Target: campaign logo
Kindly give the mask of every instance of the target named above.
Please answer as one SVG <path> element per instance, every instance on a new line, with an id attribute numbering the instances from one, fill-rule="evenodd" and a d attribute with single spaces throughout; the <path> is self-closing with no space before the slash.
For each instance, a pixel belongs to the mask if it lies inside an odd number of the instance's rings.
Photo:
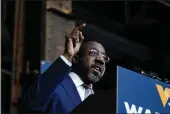
<path id="1" fill-rule="evenodd" d="M 156 87 L 160 97 L 163 107 L 164 107 L 168 104 L 170 107 L 170 102 L 168 103 L 169 98 L 170 100 L 170 88 L 165 88 L 165 89 L 160 85 L 156 84 Z"/>

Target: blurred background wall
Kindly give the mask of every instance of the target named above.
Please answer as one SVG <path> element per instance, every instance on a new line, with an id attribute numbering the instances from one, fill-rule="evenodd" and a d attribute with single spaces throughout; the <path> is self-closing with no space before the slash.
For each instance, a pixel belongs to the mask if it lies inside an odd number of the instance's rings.
<path id="1" fill-rule="evenodd" d="M 49 63 L 49 64 L 62 54 L 64 49 L 65 35 L 78 25 L 85 22 L 87 25 L 83 32 L 86 40 L 95 40 L 100 42 L 104 45 L 112 61 L 107 66 L 107 71 L 105 77 L 94 87 L 97 89 L 104 89 L 115 88 L 116 66 L 119 65 L 130 69 L 134 67 L 139 67 L 146 71 L 152 71 L 158 74 L 161 79 L 169 78 L 170 74 L 170 53 L 169 49 L 170 27 L 170 7 L 169 9 L 170 3 L 163 0 L 147 1 L 118 1 L 103 2 L 99 1 L 88 1 L 54 0 L 38 1 L 24 0 L 25 2 L 21 0 L 16 1 L 14 0 L 2 0 L 2 16 L 1 20 L 2 24 L 2 68 L 2 89 L 4 92 L 2 95 L 4 112 L 9 113 L 12 105 L 11 113 L 14 113 L 13 109 L 17 109 L 19 104 L 19 100 L 22 95 L 22 92 L 27 90 L 28 86 L 35 80 L 37 75 L 41 72 L 41 63 Z M 22 22 L 18 20 L 22 18 Z M 19 22 L 21 23 L 19 28 L 19 27 Z"/>

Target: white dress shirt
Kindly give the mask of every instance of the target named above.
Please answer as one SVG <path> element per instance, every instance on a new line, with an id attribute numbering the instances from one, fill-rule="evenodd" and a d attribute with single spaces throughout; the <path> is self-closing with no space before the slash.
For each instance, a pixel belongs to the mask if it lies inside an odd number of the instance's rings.
<path id="1" fill-rule="evenodd" d="M 72 72 L 70 72 L 69 75 L 71 78 L 76 87 L 80 97 L 82 101 L 85 99 L 85 89 L 83 85 L 84 83 L 76 73 Z M 72 65 L 62 54 L 60 57 L 65 63 L 71 67 Z M 90 94 L 94 94 L 94 90 L 93 92 Z M 91 87 L 92 89 L 92 84 Z"/>

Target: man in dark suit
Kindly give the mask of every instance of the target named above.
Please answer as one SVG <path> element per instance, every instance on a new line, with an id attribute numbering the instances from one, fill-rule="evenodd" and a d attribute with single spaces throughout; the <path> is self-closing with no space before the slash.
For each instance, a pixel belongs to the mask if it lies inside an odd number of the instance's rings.
<path id="1" fill-rule="evenodd" d="M 85 24 L 82 24 L 74 29 L 67 37 L 66 40 L 65 50 L 63 54 L 42 74 L 41 74 L 36 82 L 29 89 L 27 93 L 24 97 L 24 101 L 26 105 L 27 109 L 31 110 L 31 111 L 47 113 L 54 114 L 66 114 L 70 112 L 90 95 L 94 94 L 92 84 L 99 81 L 103 76 L 106 68 L 105 63 L 109 61 L 109 59 L 106 55 L 104 47 L 99 43 L 94 41 L 83 42 L 84 38 L 81 31 L 85 26 Z"/>

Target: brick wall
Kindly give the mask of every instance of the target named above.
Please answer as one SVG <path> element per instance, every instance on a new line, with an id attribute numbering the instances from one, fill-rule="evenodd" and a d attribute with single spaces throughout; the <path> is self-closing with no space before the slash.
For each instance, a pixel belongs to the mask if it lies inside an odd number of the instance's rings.
<path id="1" fill-rule="evenodd" d="M 46 11 L 46 31 L 45 42 L 44 44 L 45 48 L 44 52 L 45 50 L 44 57 L 46 61 L 48 61 L 52 62 L 63 53 L 64 49 L 65 42 L 65 38 L 66 34 L 70 32 L 74 27 L 75 26 L 75 22 L 67 19 L 51 12 L 50 11 Z"/>

